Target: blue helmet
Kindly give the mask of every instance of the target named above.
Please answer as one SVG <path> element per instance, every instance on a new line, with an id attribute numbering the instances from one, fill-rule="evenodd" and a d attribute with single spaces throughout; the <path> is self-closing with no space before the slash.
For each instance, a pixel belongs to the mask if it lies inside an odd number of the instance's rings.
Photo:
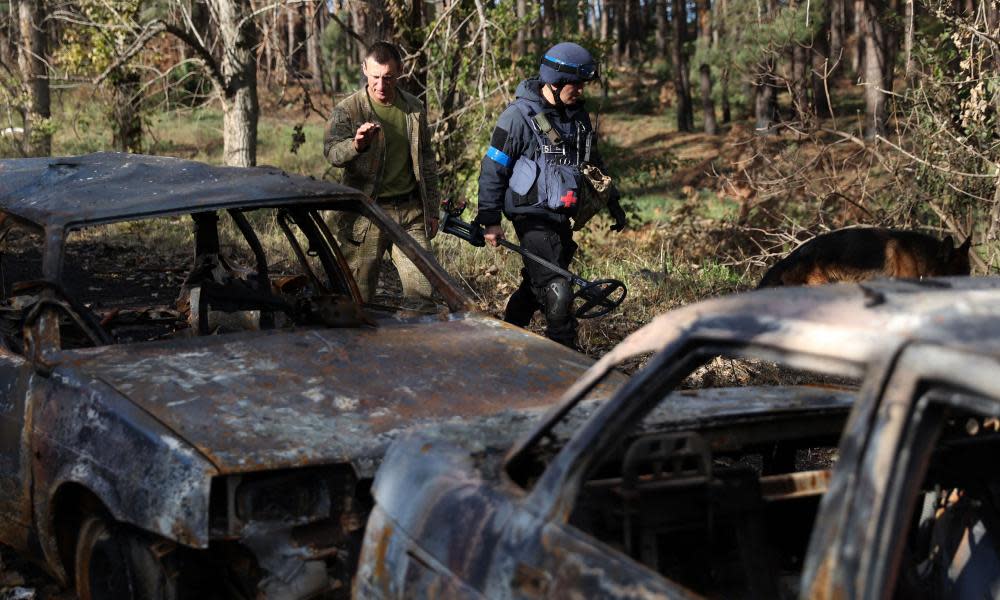
<path id="1" fill-rule="evenodd" d="M 539 71 L 540 80 L 548 84 L 557 85 L 569 83 L 589 82 L 597 77 L 597 66 L 590 52 L 578 44 L 570 42 L 561 42 L 548 50 L 542 59 Z"/>

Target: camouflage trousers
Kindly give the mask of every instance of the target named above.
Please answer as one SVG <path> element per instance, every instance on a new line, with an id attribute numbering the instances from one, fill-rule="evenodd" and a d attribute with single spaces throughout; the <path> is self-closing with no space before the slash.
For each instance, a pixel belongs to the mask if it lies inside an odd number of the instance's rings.
<path id="1" fill-rule="evenodd" d="M 432 289 L 431 284 L 403 252 L 392 244 L 389 236 L 371 223 L 366 217 L 358 215 L 344 215 L 334 230 L 339 243 L 365 302 L 370 302 L 376 294 L 379 278 L 381 261 L 384 255 L 389 253 L 399 275 L 404 298 L 425 303 L 431 302 Z M 418 197 L 401 202 L 379 202 L 379 206 L 392 218 L 426 251 L 431 252 L 430 245 L 426 235 L 422 202 Z"/>

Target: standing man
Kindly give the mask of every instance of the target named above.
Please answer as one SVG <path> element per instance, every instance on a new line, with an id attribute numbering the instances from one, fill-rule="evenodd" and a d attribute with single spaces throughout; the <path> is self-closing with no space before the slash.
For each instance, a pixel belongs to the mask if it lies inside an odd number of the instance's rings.
<path id="1" fill-rule="evenodd" d="M 362 191 L 393 217 L 424 249 L 430 252 L 429 240 L 437 234 L 440 201 L 437 170 L 424 108 L 418 99 L 398 88 L 398 80 L 402 73 L 402 57 L 394 45 L 377 41 L 368 51 L 363 67 L 366 83 L 365 87 L 341 101 L 334 109 L 325 133 L 324 154 L 332 165 L 344 168 L 343 183 Z M 430 283 L 398 248 L 393 248 L 388 238 L 363 215 L 341 220 L 335 228 L 342 249 L 349 262 L 363 298 L 367 302 L 373 298 L 378 284 L 380 259 L 389 250 L 399 274 L 405 298 L 430 303 L 432 290 Z"/>
<path id="2" fill-rule="evenodd" d="M 594 131 L 582 97 L 585 84 L 596 77 L 596 65 L 589 51 L 574 43 L 562 42 L 548 50 L 541 61 L 539 76 L 520 82 L 515 95 L 516 99 L 502 114 L 492 134 L 490 146 L 481 164 L 476 222 L 485 226 L 485 240 L 495 248 L 504 235 L 501 225 L 501 212 L 511 220 L 520 243 L 525 249 L 565 268 L 569 265 L 577 247 L 572 238 L 571 217 L 577 230 L 584 223 L 577 218 L 582 198 L 593 193 L 582 173 L 588 164 L 604 169 L 596 148 Z M 536 310 L 543 309 L 546 319 L 546 336 L 569 347 L 576 347 L 576 322 L 572 309 L 573 293 L 570 281 L 525 258 L 521 284 L 508 301 L 504 317 L 507 322 L 523 327 L 527 326 Z M 626 216 L 619 203 L 619 195 L 613 185 L 608 192 L 606 205 L 615 221 L 611 228 L 618 232 L 626 226 Z"/>

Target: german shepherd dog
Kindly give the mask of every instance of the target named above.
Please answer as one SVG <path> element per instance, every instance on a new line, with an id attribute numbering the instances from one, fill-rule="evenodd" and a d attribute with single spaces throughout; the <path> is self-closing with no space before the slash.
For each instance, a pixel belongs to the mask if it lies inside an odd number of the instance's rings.
<path id="1" fill-rule="evenodd" d="M 941 241 L 932 236 L 917 232 L 876 228 L 847 228 L 820 235 L 802 245 L 770 268 L 763 277 L 758 287 L 797 285 L 813 285 L 837 282 L 858 282 L 878 277 L 909 278 L 954 275 L 968 275 L 970 271 L 969 253 L 971 245 L 971 236 L 956 248 L 950 235 Z"/>

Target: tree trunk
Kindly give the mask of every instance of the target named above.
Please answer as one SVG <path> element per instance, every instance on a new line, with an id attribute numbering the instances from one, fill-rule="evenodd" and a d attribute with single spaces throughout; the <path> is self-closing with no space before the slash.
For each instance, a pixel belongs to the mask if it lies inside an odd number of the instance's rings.
<path id="1" fill-rule="evenodd" d="M 655 36 L 655 40 L 657 56 L 664 57 L 667 55 L 667 39 L 668 35 L 666 9 L 666 0 L 655 0 L 655 25 L 656 29 Z"/>
<path id="2" fill-rule="evenodd" d="M 864 55 L 866 51 L 864 47 L 865 33 L 865 10 L 866 4 L 865 0 L 853 0 L 853 31 L 850 39 L 853 40 L 853 47 L 851 53 L 851 69 L 852 73 L 860 75 L 862 67 Z"/>
<path id="3" fill-rule="evenodd" d="M 639 52 L 640 26 L 641 13 L 638 0 L 625 0 L 625 9 L 626 31 L 627 39 L 625 45 L 626 56 L 629 62 L 633 64 L 638 64 L 640 60 Z"/>
<path id="4" fill-rule="evenodd" d="M 722 121 L 724 123 L 730 123 L 732 119 L 730 99 L 729 98 L 729 75 L 728 70 L 724 70 L 722 74 L 720 83 L 721 89 Z"/>
<path id="5" fill-rule="evenodd" d="M 238 0 L 210 0 L 218 24 L 220 36 L 226 51 L 222 54 L 221 71 L 226 87 L 221 91 L 224 111 L 223 126 L 224 147 L 223 152 L 224 164 L 231 166 L 252 166 L 256 164 L 257 132 L 259 113 L 254 52 L 257 41 L 256 21 L 252 18 L 248 3 Z"/>
<path id="6" fill-rule="evenodd" d="M 714 101 L 712 95 L 712 83 L 710 67 L 706 62 L 702 62 L 699 66 L 700 89 L 703 115 L 703 124 L 705 133 L 712 135 L 718 134 L 718 126 L 716 118 Z M 707 55 L 708 51 L 712 46 L 712 17 L 710 0 L 697 0 L 696 6 L 698 23 L 698 33 L 700 44 L 703 50 L 703 55 Z"/>
<path id="7" fill-rule="evenodd" d="M 794 109 L 800 122 L 807 122 L 811 113 L 807 91 L 807 51 L 800 43 L 794 42 L 791 49 L 792 75 L 792 81 L 791 92 L 793 109 Z"/>
<path id="8" fill-rule="evenodd" d="M 883 25 L 879 19 L 883 6 L 878 0 L 863 0 L 863 43 L 865 50 L 864 56 L 862 84 L 864 88 L 865 113 L 864 120 L 864 135 L 867 140 L 885 134 L 887 119 L 887 95 L 883 88 L 885 84 L 887 69 L 885 46 L 886 35 Z"/>
<path id="9" fill-rule="evenodd" d="M 995 37 L 1000 27 L 1000 6 L 995 2 L 988 2 L 985 8 L 985 13 L 987 29 Z M 993 52 L 994 73 L 1000 72 L 1000 54 Z M 1000 94 L 994 94 L 994 101 L 995 109 L 1000 109 Z"/>
<path id="10" fill-rule="evenodd" d="M 828 39 L 832 38 L 832 33 L 830 13 L 828 10 L 825 14 L 825 22 L 820 25 L 818 33 L 814 35 L 812 52 L 810 53 L 812 68 L 811 77 L 812 99 L 812 110 L 817 117 L 832 117 L 832 110 L 828 92 L 831 68 Z"/>
<path id="11" fill-rule="evenodd" d="M 407 30 L 408 42 L 414 49 L 422 47 L 426 40 L 424 30 L 426 24 L 431 22 L 425 11 L 430 7 L 423 2 L 413 2 L 410 7 L 408 18 L 408 25 Z M 427 87 L 428 69 L 426 52 L 420 52 L 415 59 L 416 63 L 412 80 L 415 88 L 410 91 L 418 95 L 425 93 Z"/>
<path id="12" fill-rule="evenodd" d="M 297 24 L 299 15 L 298 10 L 300 5 L 296 4 L 291 4 L 286 8 L 287 46 L 288 50 L 287 55 L 287 59 L 289 72 L 292 77 L 298 78 L 301 69 L 299 63 L 298 59 L 300 52 L 300 47 Z"/>
<path id="13" fill-rule="evenodd" d="M 546 40 L 552 41 L 556 27 L 555 29 L 556 19 L 556 11 L 553 0 L 543 0 L 542 4 L 543 14 L 543 35 Z"/>
<path id="14" fill-rule="evenodd" d="M 679 131 L 686 132 L 693 131 L 693 114 L 687 58 L 684 53 L 683 47 L 686 37 L 687 20 L 686 15 L 686 0 L 672 0 L 672 29 L 671 58 L 675 72 L 673 78 L 676 96 L 677 126 Z"/>
<path id="15" fill-rule="evenodd" d="M 626 4 L 629 0 L 615 0 L 614 5 L 614 15 L 617 35 L 614 48 L 614 61 L 619 66 L 623 64 L 627 55 L 627 45 L 628 37 L 627 32 L 626 9 Z"/>
<path id="16" fill-rule="evenodd" d="M 721 39 L 725 33 L 728 10 L 727 0 L 717 0 L 712 5 L 714 17 L 713 20 L 712 43 L 713 50 L 718 50 Z M 728 67 L 723 67 L 720 76 L 720 89 L 722 116 L 722 123 L 731 123 L 731 108 L 729 94 L 730 72 Z"/>
<path id="17" fill-rule="evenodd" d="M 267 55 L 269 56 L 269 74 L 267 82 L 272 83 L 271 74 L 273 73 L 274 80 L 280 85 L 287 85 L 286 53 L 283 49 L 280 24 L 283 11 L 280 4 L 275 4 L 268 19 L 267 31 L 267 41 L 266 45 L 268 49 Z"/>
<path id="18" fill-rule="evenodd" d="M 601 41 L 606 41 L 609 39 L 611 32 L 611 19 L 610 15 L 612 0 L 600 0 L 601 13 L 600 18 L 600 37 Z"/>
<path id="19" fill-rule="evenodd" d="M 589 4 L 587 0 L 577 0 L 577 31 L 578 35 L 582 36 L 586 35 L 588 28 L 588 20 Z"/>
<path id="20" fill-rule="evenodd" d="M 515 55 L 519 58 L 524 56 L 527 52 L 527 32 L 526 27 L 522 26 L 516 31 L 515 50 Z M 527 15 L 527 11 L 526 0 L 517 0 L 516 7 L 516 14 L 519 21 L 523 21 Z"/>
<path id="21" fill-rule="evenodd" d="M 533 40 L 533 47 L 535 55 L 539 55 L 548 47 L 543 45 L 548 41 L 543 34 L 544 23 L 541 11 L 541 4 L 537 2 L 529 3 L 531 7 L 530 11 L 533 16 L 532 24 Z"/>
<path id="22" fill-rule="evenodd" d="M 833 73 L 841 70 L 844 59 L 844 49 L 846 14 L 845 0 L 830 0 L 830 4 L 826 12 L 829 16 L 829 46 L 827 50 L 827 55 L 829 58 L 828 77 L 832 77 Z"/>
<path id="23" fill-rule="evenodd" d="M 772 134 L 778 117 L 777 109 L 776 94 L 774 82 L 774 62 L 772 58 L 767 58 L 763 64 L 754 81 L 754 99 L 755 129 L 758 134 Z"/>
<path id="24" fill-rule="evenodd" d="M 884 12 L 877 16 L 882 23 L 884 35 L 883 50 L 885 57 L 884 61 L 883 88 L 887 94 L 891 93 L 894 87 L 894 68 L 899 51 L 900 37 L 899 19 L 900 15 L 900 5 L 899 0 L 888 0 Z"/>
<path id="25" fill-rule="evenodd" d="M 51 154 L 51 135 L 48 122 L 51 116 L 50 107 L 50 88 L 46 63 L 47 45 L 47 36 L 44 27 L 45 19 L 44 0 L 19 0 L 18 13 L 20 36 L 20 46 L 18 61 L 27 101 L 24 110 L 24 127 L 25 153 L 30 156 L 47 156 Z"/>
<path id="26" fill-rule="evenodd" d="M 326 92 L 327 88 L 322 67 L 322 61 L 320 47 L 320 30 L 317 17 L 316 4 L 313 0 L 310 0 L 305 7 L 305 18 L 306 52 L 309 71 L 311 73 L 313 85 L 318 85 L 322 92 Z"/>
<path id="27" fill-rule="evenodd" d="M 904 78 L 912 85 L 913 69 L 912 50 L 913 46 L 914 30 L 914 0 L 905 0 L 904 31 Z"/>
<path id="28" fill-rule="evenodd" d="M 18 24 L 14 21 L 12 11 L 9 19 L 0 20 L 0 61 L 4 65 L 13 66 L 17 61 L 16 53 L 18 45 L 16 40 L 19 38 Z"/>
<path id="29" fill-rule="evenodd" d="M 136 70 L 125 65 L 115 71 L 109 78 L 112 97 L 110 116 L 112 132 L 112 145 L 117 151 L 138 153 L 142 151 L 142 117 L 141 113 L 142 97 L 142 83 L 140 73 Z"/>

